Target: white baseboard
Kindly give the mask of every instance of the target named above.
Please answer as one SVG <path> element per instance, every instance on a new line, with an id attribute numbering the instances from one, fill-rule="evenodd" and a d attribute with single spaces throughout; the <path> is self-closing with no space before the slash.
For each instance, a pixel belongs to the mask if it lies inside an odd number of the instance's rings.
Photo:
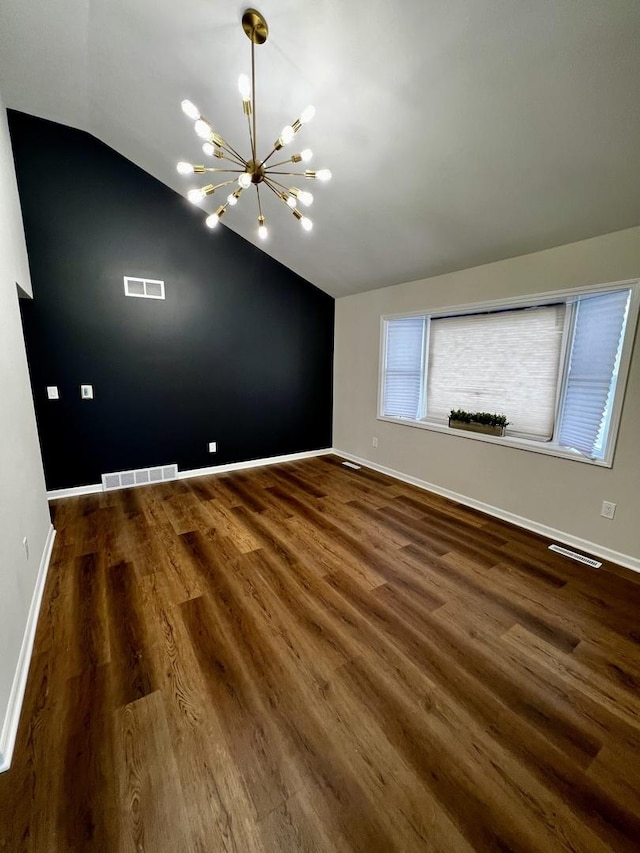
<path id="1" fill-rule="evenodd" d="M 331 447 L 318 450 L 301 452 L 240 462 L 217 465 L 201 468 L 178 471 L 177 478 L 179 480 L 219 473 L 224 473 L 316 457 L 334 452 Z M 98 493 L 104 491 L 102 484 L 93 484 L 89 485 L 48 491 L 47 496 L 49 501 L 61 498 L 79 496 Z M 137 484 L 126 488 L 141 487 L 151 484 Z"/>
<path id="2" fill-rule="evenodd" d="M 531 531 L 550 539 L 569 545 L 575 549 L 586 552 L 607 561 L 618 564 L 634 571 L 640 572 L 640 559 L 611 549 L 542 524 L 461 494 L 356 456 L 338 449 L 334 447 L 335 454 L 358 464 L 420 488 L 437 494 L 502 520 Z"/>
<path id="3" fill-rule="evenodd" d="M 92 484 L 83 486 L 73 487 L 47 491 L 47 498 L 49 501 L 58 499 L 98 493 L 104 491 L 102 484 Z"/>
<path id="4" fill-rule="evenodd" d="M 39 567 L 15 674 L 11 690 L 7 711 L 0 735 L 0 772 L 8 770 L 11 762 L 22 708 L 40 608 L 56 533 L 52 524 L 48 532 Z"/>
<path id="5" fill-rule="evenodd" d="M 225 464 L 203 468 L 193 469 L 178 472 L 177 479 L 185 479 L 219 473 L 223 473 L 288 462 L 310 458 L 328 454 L 333 452 L 333 448 L 326 448 L 319 450 L 300 452 L 279 456 L 269 457 L 241 462 Z"/>

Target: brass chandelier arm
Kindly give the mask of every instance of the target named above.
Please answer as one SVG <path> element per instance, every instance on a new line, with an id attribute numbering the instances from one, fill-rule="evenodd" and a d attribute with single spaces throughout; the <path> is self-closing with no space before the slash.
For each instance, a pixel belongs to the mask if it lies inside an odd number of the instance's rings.
<path id="1" fill-rule="evenodd" d="M 285 192 L 289 193 L 289 188 L 285 185 L 276 180 L 272 178 L 268 178 L 269 182 L 277 186 L 282 188 Z M 267 180 L 267 178 L 264 179 Z"/>
<path id="2" fill-rule="evenodd" d="M 261 161 L 260 166 L 260 167 L 264 167 L 265 165 L 268 161 L 278 149 L 277 147 L 274 147 L 270 153 Z"/>
<path id="3" fill-rule="evenodd" d="M 282 194 L 273 186 L 272 182 L 265 178 L 264 183 L 266 183 L 269 188 L 278 198 L 283 204 L 288 207 L 286 201 L 282 198 Z"/>
<path id="4" fill-rule="evenodd" d="M 238 169 L 219 168 L 211 167 L 205 167 L 204 171 L 206 172 L 225 173 L 229 174 L 230 173 L 235 173 L 240 174 L 244 172 L 244 170 Z"/>
<path id="5" fill-rule="evenodd" d="M 304 172 L 296 172 L 276 171 L 272 171 L 272 168 L 265 171 L 267 175 L 281 175 L 301 177 L 310 178 L 308 179 L 312 178 Z"/>
<path id="6" fill-rule="evenodd" d="M 209 141 L 214 145 L 232 155 L 236 157 L 241 164 L 246 165 L 245 159 L 222 137 L 214 131 L 212 131 Z M 211 127 L 212 127 L 211 123 L 205 116 L 200 117 Z"/>
<path id="7" fill-rule="evenodd" d="M 275 188 L 270 180 L 266 177 L 265 176 L 263 183 L 267 185 L 267 187 L 279 197 L 279 193 Z"/>
<path id="8" fill-rule="evenodd" d="M 210 142 L 216 146 L 226 151 L 231 154 L 235 155 L 236 158 L 244 164 L 246 162 L 242 156 L 219 134 L 214 131 L 212 122 L 205 116 L 201 114 L 200 119 L 208 125 L 211 130 Z"/>
<path id="9" fill-rule="evenodd" d="M 273 164 L 269 167 L 269 170 L 273 170 L 279 166 L 285 165 L 289 163 L 294 162 L 292 158 L 288 158 L 290 159 Z"/>
<path id="10" fill-rule="evenodd" d="M 227 161 L 241 166 L 246 167 L 246 162 L 241 158 L 234 156 L 236 155 L 228 156 L 224 155 L 218 159 L 223 159 Z"/>
<path id="11" fill-rule="evenodd" d="M 219 146 L 229 153 L 234 155 L 240 163 L 246 166 L 246 160 L 227 142 L 223 138 L 223 144 Z"/>
<path id="12" fill-rule="evenodd" d="M 221 188 L 235 183 L 237 181 L 234 179 L 229 179 L 229 180 L 216 184 L 210 184 L 193 191 L 202 193 L 202 197 L 197 200 L 202 200 L 212 194 L 217 190 Z"/>
<path id="13" fill-rule="evenodd" d="M 216 190 L 228 185 L 236 183 L 236 179 L 231 179 L 224 182 L 214 185 L 214 190 Z"/>
<path id="14" fill-rule="evenodd" d="M 257 199 L 259 212 L 259 217 L 263 217 L 261 202 L 259 189 L 259 185 L 255 184 L 256 191 L 257 195 Z"/>

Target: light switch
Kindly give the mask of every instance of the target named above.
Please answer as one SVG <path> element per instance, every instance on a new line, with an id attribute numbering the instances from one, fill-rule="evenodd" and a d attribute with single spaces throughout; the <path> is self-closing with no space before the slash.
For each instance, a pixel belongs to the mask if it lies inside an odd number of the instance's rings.
<path id="1" fill-rule="evenodd" d="M 59 391 L 57 386 L 47 386 L 46 390 L 47 392 L 47 396 L 49 400 L 59 400 Z"/>
<path id="2" fill-rule="evenodd" d="M 81 395 L 82 399 L 93 399 L 93 385 L 81 385 Z"/>

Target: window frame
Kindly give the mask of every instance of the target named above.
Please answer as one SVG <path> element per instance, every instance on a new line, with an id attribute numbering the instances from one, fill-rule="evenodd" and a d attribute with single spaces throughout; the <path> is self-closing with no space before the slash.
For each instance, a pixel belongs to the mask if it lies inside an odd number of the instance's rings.
<path id="1" fill-rule="evenodd" d="M 612 468 L 625 395 L 640 310 L 640 278 L 609 283 L 571 288 L 518 297 L 507 297 L 447 307 L 433 311 L 415 311 L 380 315 L 380 331 L 377 420 L 394 424 L 432 431 L 467 439 L 501 445 L 608 468 Z M 501 309 L 537 307 L 559 302 L 566 303 L 565 323 L 559 367 L 559 379 L 556 395 L 553 436 L 550 441 L 544 442 L 511 435 L 495 436 L 453 429 L 447 425 L 436 421 L 430 421 L 424 416 L 417 421 L 384 415 L 384 385 L 386 361 L 386 321 L 414 317 L 423 317 L 429 320 L 459 315 L 488 312 Z M 624 289 L 631 290 L 631 295 L 616 387 L 612 408 L 605 451 L 601 459 L 593 458 L 557 444 L 557 435 L 566 388 L 570 355 L 570 343 L 575 321 L 575 303 L 580 298 Z M 424 373 L 422 394 L 425 401 L 428 376 L 428 359 L 422 354 L 426 369 Z M 428 352 L 430 325 L 428 321 L 424 336 L 425 352 Z"/>

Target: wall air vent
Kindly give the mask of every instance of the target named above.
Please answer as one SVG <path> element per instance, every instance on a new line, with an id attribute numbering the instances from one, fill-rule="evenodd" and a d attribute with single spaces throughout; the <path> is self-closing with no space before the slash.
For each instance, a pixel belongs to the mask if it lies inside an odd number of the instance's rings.
<path id="1" fill-rule="evenodd" d="M 603 563 L 558 545 L 554 544 L 549 546 L 549 550 L 556 552 L 579 562 L 590 566 L 594 568 L 600 568 Z"/>
<path id="2" fill-rule="evenodd" d="M 177 478 L 178 469 L 176 464 L 173 464 L 164 466 L 103 474 L 102 479 L 103 490 L 107 491 L 124 488 L 173 480 Z"/>
<path id="3" fill-rule="evenodd" d="M 150 280 L 139 278 L 124 276 L 124 291 L 126 296 L 142 298 L 157 299 L 165 299 L 164 281 Z"/>

